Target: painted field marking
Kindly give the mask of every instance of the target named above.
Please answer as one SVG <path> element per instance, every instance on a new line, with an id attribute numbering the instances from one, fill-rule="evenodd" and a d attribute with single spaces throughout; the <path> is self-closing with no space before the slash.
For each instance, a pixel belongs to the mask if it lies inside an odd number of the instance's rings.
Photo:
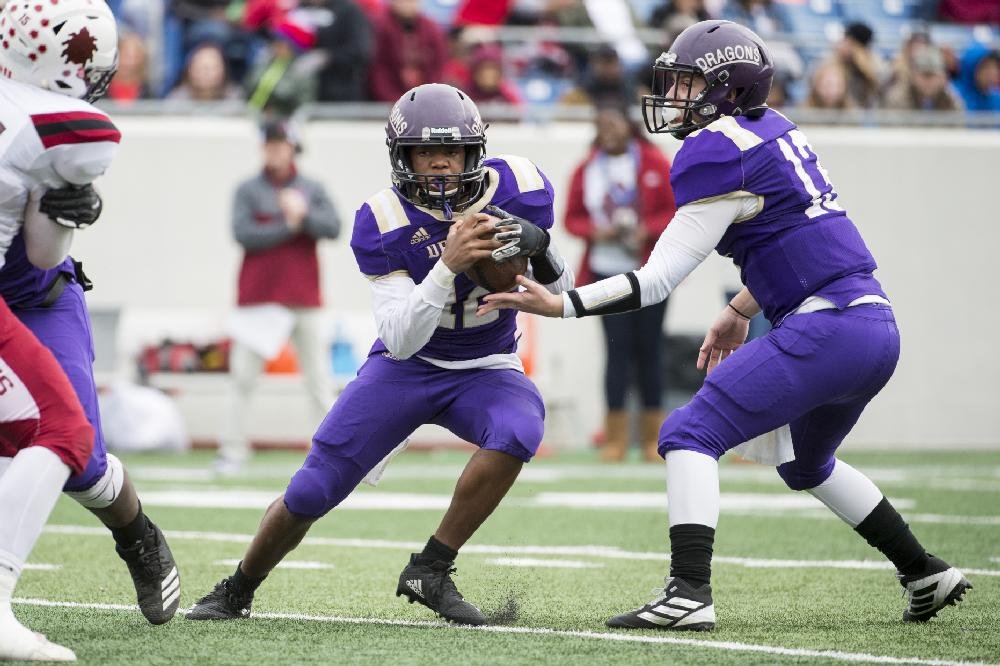
<path id="1" fill-rule="evenodd" d="M 277 564 L 276 568 L 304 570 L 319 570 L 334 569 L 333 565 L 327 563 L 312 561 L 285 560 Z M 220 566 L 235 567 L 240 564 L 240 560 L 234 559 L 229 560 L 217 560 L 212 563 Z"/>
<path id="2" fill-rule="evenodd" d="M 503 546 L 476 544 L 467 544 L 461 551 L 466 554 L 517 556 L 535 555 L 552 556 L 587 557 L 636 561 L 653 561 L 666 562 L 669 558 L 666 553 L 626 551 L 614 546 L 593 545 L 571 546 Z M 713 556 L 713 562 L 753 568 L 832 568 L 870 570 L 893 570 L 891 563 L 882 561 L 854 560 L 799 560 Z M 312 546 L 399 550 L 418 552 L 425 546 L 423 542 L 396 541 L 372 539 L 313 537 L 306 536 L 301 543 Z M 237 543 L 243 544 L 251 542 L 253 535 L 247 534 L 200 531 L 182 531 L 168 530 L 164 532 L 169 539 Z M 44 529 L 45 533 L 86 536 L 106 536 L 108 530 L 98 527 L 67 525 L 47 525 Z M 958 567 L 965 573 L 989 576 L 1000 576 L 1000 570 Z"/>
<path id="3" fill-rule="evenodd" d="M 253 618 L 346 624 L 436 628 L 457 631 L 474 631 L 487 633 L 532 635 L 577 638 L 634 643 L 680 645 L 702 649 L 824 659 L 857 663 L 900 664 L 910 664 L 918 666 L 998 666 L 977 662 L 901 657 L 829 650 L 797 648 L 735 642 L 604 632 L 560 630 L 546 628 L 489 626 L 474 627 L 448 624 L 443 621 L 422 621 L 281 613 L 255 612 Z M 114 611 L 137 611 L 138 607 L 132 605 L 65 602 L 28 598 L 14 598 L 13 603 L 32 606 Z M 181 614 L 185 614 L 191 609 L 180 609 Z"/>
<path id="4" fill-rule="evenodd" d="M 56 571 L 61 569 L 62 565 L 55 564 L 33 563 L 27 563 L 23 565 L 23 570 L 51 571 Z"/>
<path id="5" fill-rule="evenodd" d="M 556 559 L 522 558 L 503 557 L 487 560 L 487 563 L 499 566 L 524 567 L 537 568 L 558 568 L 581 569 L 603 568 L 605 564 L 576 560 Z"/>

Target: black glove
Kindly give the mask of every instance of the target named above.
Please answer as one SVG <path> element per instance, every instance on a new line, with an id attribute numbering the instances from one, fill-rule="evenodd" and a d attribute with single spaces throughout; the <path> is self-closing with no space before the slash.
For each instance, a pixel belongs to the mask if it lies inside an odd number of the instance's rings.
<path id="1" fill-rule="evenodd" d="M 99 218 L 102 211 L 102 199 L 90 183 L 84 186 L 69 185 L 62 188 L 49 190 L 40 200 L 39 210 L 64 227 L 83 229 L 91 225 Z"/>
<path id="2" fill-rule="evenodd" d="M 497 225 L 497 230 L 493 239 L 504 244 L 492 252 L 493 261 L 500 262 L 518 256 L 534 257 L 545 253 L 550 243 L 550 238 L 547 232 L 530 221 L 512 215 L 492 205 L 485 208 L 485 212 L 500 219 L 501 223 Z"/>

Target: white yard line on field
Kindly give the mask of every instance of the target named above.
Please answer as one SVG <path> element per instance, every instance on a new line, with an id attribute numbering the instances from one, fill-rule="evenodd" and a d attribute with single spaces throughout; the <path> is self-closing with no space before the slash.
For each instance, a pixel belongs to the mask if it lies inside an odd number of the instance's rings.
<path id="1" fill-rule="evenodd" d="M 51 571 L 56 571 L 62 568 L 62 565 L 55 564 L 33 563 L 26 563 L 23 567 L 24 570 Z"/>
<path id="2" fill-rule="evenodd" d="M 661 552 L 646 552 L 626 551 L 614 546 L 593 545 L 571 546 L 504 546 L 477 544 L 467 544 L 461 551 L 466 554 L 514 556 L 554 556 L 587 557 L 636 561 L 655 561 L 666 562 L 668 556 Z M 893 565 L 884 561 L 852 560 L 800 560 L 716 556 L 712 557 L 714 563 L 737 565 L 749 568 L 832 568 L 870 570 L 891 570 Z M 398 550 L 414 552 L 423 548 L 424 542 L 416 542 L 369 539 L 307 537 L 302 540 L 302 545 L 313 546 Z M 253 535 L 221 532 L 166 530 L 168 539 L 241 543 L 249 543 Z M 56 534 L 90 536 L 106 536 L 107 530 L 103 528 L 71 525 L 46 525 L 44 532 Z M 960 568 L 964 573 L 991 576 L 1000 576 L 1000 570 Z"/>
<path id="3" fill-rule="evenodd" d="M 334 569 L 333 565 L 327 563 L 312 561 L 284 560 L 276 565 L 276 568 L 306 570 L 319 570 Z M 240 564 L 240 560 L 233 559 L 231 560 L 217 560 L 212 563 L 221 566 L 234 567 Z"/>
<path id="4" fill-rule="evenodd" d="M 973 662 L 903 657 L 831 650 L 797 648 L 726 641 L 705 640 L 643 634 L 561 630 L 545 628 L 498 626 L 475 627 L 446 624 L 442 621 L 420 621 L 332 616 L 307 614 L 255 612 L 253 618 L 346 624 L 436 628 L 457 631 L 472 631 L 500 634 L 512 634 L 578 638 L 616 642 L 679 645 L 701 649 L 763 654 L 791 657 L 825 659 L 855 663 L 908 664 L 919 666 L 992 666 L 981 662 Z M 137 607 L 128 605 L 69 602 L 25 598 L 12 600 L 16 604 L 51 607 L 112 611 L 138 611 Z M 180 613 L 186 613 L 190 609 L 182 609 Z"/>
<path id="5" fill-rule="evenodd" d="M 503 557 L 487 560 L 487 563 L 499 566 L 526 567 L 535 568 L 559 568 L 582 569 L 600 568 L 605 567 L 603 563 L 588 562 L 577 560 L 554 559 L 524 558 Z"/>

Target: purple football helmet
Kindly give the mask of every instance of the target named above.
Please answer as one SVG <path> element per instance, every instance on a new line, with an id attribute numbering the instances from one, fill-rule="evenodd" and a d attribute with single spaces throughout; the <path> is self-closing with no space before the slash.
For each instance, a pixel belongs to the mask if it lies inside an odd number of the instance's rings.
<path id="1" fill-rule="evenodd" d="M 718 20 L 706 20 L 692 25 L 679 34 L 667 52 L 662 53 L 653 66 L 652 94 L 643 96 L 642 103 L 644 120 L 649 133 L 668 133 L 682 139 L 693 131 L 710 123 L 722 116 L 744 116 L 757 117 L 764 113 L 774 73 L 774 67 L 770 53 L 762 39 L 748 28 L 733 22 Z M 705 89 L 692 96 L 692 86 L 697 76 L 705 80 Z M 675 114 L 666 112 L 668 108 L 676 111 L 681 122 L 675 122 Z"/>
<path id="2" fill-rule="evenodd" d="M 486 170 L 483 164 L 486 140 L 485 133 L 487 126 L 482 121 L 476 105 L 466 93 L 450 85 L 434 83 L 418 86 L 406 92 L 392 108 L 386 128 L 387 144 L 389 149 L 393 184 L 408 201 L 420 206 L 444 211 L 446 219 L 451 219 L 452 212 L 465 209 L 480 197 L 484 188 Z M 465 145 L 465 167 L 460 173 L 445 176 L 416 174 L 412 166 L 409 151 L 412 147 L 427 144 Z"/>

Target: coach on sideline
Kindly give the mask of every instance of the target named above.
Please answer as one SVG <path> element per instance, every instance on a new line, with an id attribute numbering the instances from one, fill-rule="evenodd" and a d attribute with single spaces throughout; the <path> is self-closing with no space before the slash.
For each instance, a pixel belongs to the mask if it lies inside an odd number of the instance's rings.
<path id="1" fill-rule="evenodd" d="M 268 359 L 237 332 L 239 328 L 275 328 L 291 333 L 301 370 L 306 379 L 315 424 L 319 423 L 333 401 L 327 357 L 325 352 L 317 239 L 338 237 L 341 222 L 321 182 L 300 175 L 294 157 L 301 152 L 301 145 L 293 127 L 285 120 L 271 120 L 263 126 L 263 167 L 261 173 L 242 183 L 235 192 L 232 215 L 233 235 L 244 251 L 238 284 L 238 315 L 234 322 L 233 344 L 230 357 L 231 390 L 227 429 L 222 438 L 216 472 L 229 475 L 238 471 L 250 455 L 245 416 L 254 385 Z"/>

